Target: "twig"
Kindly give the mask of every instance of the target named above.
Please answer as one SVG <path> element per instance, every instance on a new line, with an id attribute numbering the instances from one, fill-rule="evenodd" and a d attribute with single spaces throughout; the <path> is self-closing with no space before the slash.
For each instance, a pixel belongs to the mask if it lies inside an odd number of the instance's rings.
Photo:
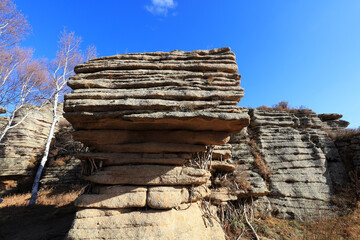
<path id="1" fill-rule="evenodd" d="M 261 240 L 260 239 L 257 234 L 255 230 L 251 224 L 248 220 L 246 212 L 246 208 L 244 203 L 243 207 L 245 220 L 247 224 L 251 229 L 255 236 L 257 240 Z"/>

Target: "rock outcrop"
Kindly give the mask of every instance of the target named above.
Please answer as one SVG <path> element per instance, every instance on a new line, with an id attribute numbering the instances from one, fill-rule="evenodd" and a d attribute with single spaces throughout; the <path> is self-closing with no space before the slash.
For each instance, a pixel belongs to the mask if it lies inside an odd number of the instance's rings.
<path id="1" fill-rule="evenodd" d="M 0 177 L 3 181 L 1 190 L 4 191 L 17 186 L 18 182 L 30 177 L 31 176 L 38 157 L 42 153 L 50 126 L 52 119 L 51 109 L 47 108 L 42 109 L 33 113 L 18 126 L 9 130 L 0 145 Z M 27 105 L 18 111 L 14 119 L 14 123 L 17 123 L 33 106 Z"/>
<path id="2" fill-rule="evenodd" d="M 52 120 L 52 105 L 45 105 L 39 110 L 34 111 L 21 123 L 16 127 L 9 130 L 0 144 L 0 192 L 6 192 L 14 190 L 23 191 L 29 191 L 31 187 L 35 169 L 44 149 Z M 55 152 L 50 153 L 50 161 L 49 168 L 46 168 L 42 180 L 43 186 L 53 186 L 58 183 L 67 184 L 74 184 L 80 182 L 78 177 L 81 167 L 81 163 L 75 159 L 69 159 L 60 166 L 56 164 L 51 164 L 52 160 L 56 160 L 56 156 L 59 150 L 51 149 Z M 26 105 L 16 113 L 13 125 L 22 119 L 27 112 L 35 106 L 32 105 Z M 71 127 L 67 121 L 62 119 L 58 125 L 55 133 L 58 134 L 59 128 L 65 131 L 71 132 Z M 4 122 L 7 122 L 6 118 Z"/>
<path id="3" fill-rule="evenodd" d="M 288 218 L 306 219 L 332 210 L 334 206 L 331 202 L 335 194 L 335 189 L 343 187 L 347 184 L 347 174 L 342 160 L 334 143 L 326 131 L 337 131 L 344 125 L 342 120 L 338 120 L 339 116 L 320 117 L 310 110 L 279 111 L 273 110 L 263 111 L 255 109 L 250 109 L 249 114 L 251 118 L 251 122 L 245 133 L 232 136 L 231 143 L 233 145 L 232 160 L 244 167 L 248 172 L 252 190 L 247 193 L 245 197 L 260 195 L 266 196 L 259 201 L 266 202 L 269 210 L 278 215 Z M 269 177 L 264 176 L 261 171 L 261 166 L 255 162 L 261 160 L 268 167 Z M 336 127 L 328 128 L 336 125 L 328 123 L 335 120 L 340 124 Z M 246 139 L 247 134 L 253 143 Z"/>
<path id="4" fill-rule="evenodd" d="M 160 52 L 137 54 L 125 54 L 94 59 L 75 67 L 76 74 L 68 83 L 73 90 L 71 94 L 66 95 L 64 107 L 65 116 L 75 129 L 74 138 L 82 142 L 90 148 L 90 152 L 77 155 L 83 160 L 85 167 L 84 178 L 91 183 L 91 189 L 77 199 L 76 205 L 84 209 L 77 213 L 73 226 L 68 235 L 70 239 L 226 239 L 218 222 L 203 219 L 204 215 L 198 201 L 210 195 L 208 184 L 211 175 L 206 164 L 207 159 L 194 157 L 212 151 L 219 157 L 228 158 L 230 152 L 228 147 L 218 147 L 214 150 L 209 146 L 226 144 L 229 140 L 229 135 L 238 132 L 249 124 L 249 117 L 245 109 L 236 106 L 243 96 L 243 89 L 238 86 L 240 77 L 238 73 L 234 55 L 228 47 L 210 50 L 199 50 L 190 52 L 176 51 L 166 53 Z"/>

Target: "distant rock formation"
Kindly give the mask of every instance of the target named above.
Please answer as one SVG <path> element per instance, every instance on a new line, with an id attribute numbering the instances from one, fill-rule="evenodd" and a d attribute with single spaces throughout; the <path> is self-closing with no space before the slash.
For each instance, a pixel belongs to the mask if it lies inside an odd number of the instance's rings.
<path id="1" fill-rule="evenodd" d="M 32 113 L 20 124 L 16 127 L 9 130 L 0 144 L 0 193 L 5 193 L 13 190 L 24 191 L 30 191 L 35 169 L 39 159 L 42 155 L 48 135 L 52 119 L 52 107 L 49 103 L 39 110 Z M 50 161 L 43 175 L 42 186 L 50 185 L 55 182 L 56 184 L 60 183 L 64 184 L 69 183 L 79 183 L 79 173 L 81 169 L 81 164 L 80 160 L 72 159 L 67 159 L 66 163 L 58 165 L 59 161 L 56 162 Z M 29 110 L 33 108 L 33 105 L 26 105 L 18 111 L 14 119 L 14 124 L 22 118 Z M 71 130 L 71 125 L 63 118 L 58 125 L 56 131 L 58 135 L 59 124 L 63 132 L 67 127 L 70 135 Z M 50 159 L 56 161 L 58 151 L 53 147 L 50 155 Z M 8 123 L 5 117 L 1 117 L 0 122 Z M 63 106 L 61 104 L 59 112 Z"/>
<path id="2" fill-rule="evenodd" d="M 234 55 L 228 47 L 211 50 L 161 52 L 137 54 L 125 54 L 94 59 L 75 68 L 77 74 L 68 82 L 73 91 L 65 97 L 65 116 L 75 129 L 74 137 L 91 148 L 90 153 L 78 155 L 89 167 L 85 179 L 92 183 L 92 188 L 89 193 L 81 195 L 76 201 L 76 205 L 82 208 L 77 214 L 73 226 L 68 235 L 69 239 L 155 239 L 226 239 L 220 226 L 216 221 L 205 219 L 197 201 L 209 196 L 208 184 L 211 174 L 206 168 L 212 159 L 206 158 L 194 159 L 194 154 L 202 154 L 208 150 L 220 155 L 226 155 L 226 148 L 209 149 L 209 145 L 222 145 L 228 142 L 230 134 L 238 132 L 249 124 L 249 117 L 244 109 L 236 106 L 243 96 L 243 89 L 238 86 L 240 77 L 238 73 Z"/>
<path id="3" fill-rule="evenodd" d="M 336 189 L 344 188 L 348 182 L 348 175 L 344 163 L 334 142 L 329 136 L 333 132 L 340 131 L 350 123 L 338 119 L 342 116 L 338 114 L 323 114 L 319 115 L 308 109 L 300 110 L 282 111 L 269 108 L 265 111 L 254 109 L 249 109 L 250 125 L 239 133 L 232 135 L 229 142 L 231 153 L 229 159 L 221 162 L 223 166 L 227 166 L 227 171 L 223 168 L 221 172 L 214 175 L 212 179 L 211 198 L 212 203 L 219 205 L 224 205 L 229 201 L 253 197 L 257 204 L 260 211 L 268 212 L 281 217 L 305 220 L 333 211 L 335 207 L 332 201 L 337 194 Z M 359 143 L 355 140 L 339 143 L 337 147 L 344 146 L 340 150 L 341 154 L 348 153 L 350 148 L 355 160 L 357 155 L 355 151 L 359 147 Z M 238 184 L 237 189 L 229 184 L 229 177 Z M 352 161 L 356 164 L 356 160 Z"/>
<path id="4" fill-rule="evenodd" d="M 7 112 L 7 109 L 3 107 L 0 106 L 0 114 L 3 114 Z"/>
<path id="5" fill-rule="evenodd" d="M 254 139 L 266 164 L 270 168 L 271 176 L 268 181 L 269 191 L 267 197 L 271 204 L 272 211 L 283 217 L 296 218 L 305 220 L 309 217 L 314 216 L 330 211 L 332 207 L 331 201 L 334 194 L 334 188 L 345 186 L 347 174 L 342 161 L 334 144 L 323 128 L 324 123 L 318 118 L 317 114 L 309 110 L 297 110 L 290 112 L 283 111 L 265 112 L 254 109 L 250 111 L 251 121 L 249 129 L 251 129 L 251 138 Z"/>

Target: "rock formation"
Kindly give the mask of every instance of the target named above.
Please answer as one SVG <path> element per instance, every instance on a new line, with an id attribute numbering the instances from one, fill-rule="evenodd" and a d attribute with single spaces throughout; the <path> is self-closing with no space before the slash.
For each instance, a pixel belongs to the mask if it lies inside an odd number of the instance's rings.
<path id="1" fill-rule="evenodd" d="M 204 217 L 211 215 L 204 213 L 198 201 L 209 196 L 208 184 L 211 175 L 207 168 L 208 158 L 195 158 L 206 152 L 213 152 L 219 157 L 228 155 L 230 149 L 218 147 L 213 150 L 212 145 L 222 145 L 228 142 L 230 134 L 238 132 L 250 123 L 245 109 L 235 106 L 243 96 L 243 89 L 238 86 L 240 77 L 238 73 L 234 55 L 228 47 L 210 50 L 199 50 L 190 52 L 176 51 L 166 53 L 160 52 L 137 54 L 125 54 L 94 59 L 75 67 L 76 75 L 67 83 L 74 91 L 65 97 L 64 109 L 66 118 L 75 128 L 74 138 L 90 147 L 90 152 L 78 155 L 85 162 L 84 178 L 91 183 L 91 188 L 77 199 L 76 205 L 82 208 L 77 214 L 72 228 L 67 236 L 71 239 L 225 239 L 224 234 L 218 222 Z"/>
<path id="2" fill-rule="evenodd" d="M 273 110 L 263 111 L 255 109 L 250 109 L 249 114 L 251 118 L 251 122 L 245 133 L 234 135 L 230 141 L 233 147 L 232 158 L 235 164 L 237 162 L 247 170 L 252 188 L 245 196 L 265 196 L 259 201 L 265 203 L 267 210 L 286 218 L 295 218 L 304 220 L 332 210 L 334 206 L 331 201 L 334 196 L 336 188 L 344 187 L 347 182 L 347 174 L 343 163 L 336 147 L 326 131 L 336 131 L 348 125 L 345 121 L 327 117 L 323 114 L 319 116 L 310 110 L 279 111 Z M 258 151 L 258 155 L 269 169 L 269 177 L 262 176 L 260 167 L 255 162 L 254 152 Z M 329 123 L 334 119 L 338 123 Z M 253 140 L 253 144 L 248 143 Z"/>
<path id="3" fill-rule="evenodd" d="M 29 191 L 31 187 L 35 168 L 43 152 L 52 120 L 52 106 L 46 105 L 39 110 L 32 113 L 20 124 L 15 128 L 9 130 L 0 144 L 0 193 L 14 190 L 23 191 Z M 67 159 L 66 164 L 51 164 L 52 160 L 57 160 L 56 156 L 59 150 L 53 149 L 57 153 L 51 152 L 51 156 L 55 159 L 50 159 L 50 167 L 45 169 L 42 181 L 43 185 L 52 185 L 52 183 L 59 183 L 60 178 L 62 184 L 71 183 L 79 183 L 79 174 L 81 167 L 79 160 L 73 159 Z M 13 123 L 17 123 L 29 110 L 33 108 L 33 105 L 26 105 L 17 112 Z M 63 118 L 58 125 L 56 132 L 60 126 L 63 132 L 66 128 L 71 133 L 71 125 Z M 7 122 L 6 118 L 4 122 Z"/>

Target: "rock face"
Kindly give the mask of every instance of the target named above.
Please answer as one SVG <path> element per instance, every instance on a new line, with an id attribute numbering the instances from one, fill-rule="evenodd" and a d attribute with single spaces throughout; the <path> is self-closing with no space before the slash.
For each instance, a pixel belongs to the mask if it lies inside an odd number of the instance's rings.
<path id="1" fill-rule="evenodd" d="M 330 121 L 343 121 L 337 119 L 325 117 L 320 118 L 313 112 L 309 110 L 285 111 L 263 111 L 252 109 L 248 112 L 251 118 L 251 125 L 240 134 L 233 135 L 230 142 L 233 146 L 232 159 L 246 169 L 249 175 L 249 181 L 253 188 L 243 196 L 248 197 L 254 195 L 267 195 L 259 200 L 270 204 L 269 208 L 275 213 L 283 217 L 290 218 L 306 219 L 330 211 L 334 207 L 331 203 L 336 188 L 344 187 L 347 182 L 347 174 L 343 163 L 336 147 L 326 132 L 330 130 L 327 126 Z M 261 167 L 255 163 L 255 155 L 262 159 L 269 170 L 269 178 L 262 174 Z M 246 136 L 250 137 L 252 144 L 250 144 Z M 338 125 L 333 131 L 340 129 Z M 254 151 L 260 154 L 257 156 Z"/>
<path id="2" fill-rule="evenodd" d="M 127 209 L 107 210 L 95 208 L 91 209 L 84 209 L 77 212 L 73 226 L 69 233 L 68 238 L 73 239 L 146 239 L 153 240 L 162 239 L 181 240 L 186 239 L 209 240 L 224 240 L 224 234 L 218 224 L 215 220 L 207 219 L 203 217 L 203 213 L 197 203 L 190 205 L 180 205 L 178 209 L 160 210 L 145 209 L 135 210 Z M 220 229 L 214 230 L 216 227 Z"/>
<path id="3" fill-rule="evenodd" d="M 245 109 L 236 106 L 243 96 L 243 89 L 238 86 L 240 77 L 238 73 L 234 55 L 228 47 L 210 50 L 199 50 L 190 52 L 176 51 L 166 53 L 160 52 L 137 54 L 125 54 L 94 59 L 75 67 L 76 75 L 68 82 L 73 91 L 66 96 L 64 106 L 65 116 L 75 129 L 74 138 L 90 147 L 90 153 L 79 154 L 85 165 L 84 176 L 93 185 L 89 192 L 79 197 L 76 204 L 84 209 L 79 211 L 67 239 L 226 239 L 219 224 L 214 220 L 208 227 L 203 219 L 199 204 L 195 202 L 210 195 L 207 185 L 211 175 L 202 159 L 194 159 L 195 155 L 212 150 L 209 145 L 225 145 L 229 140 L 229 134 L 238 132 L 249 124 L 249 117 Z M 213 153 L 225 157 L 231 153 L 227 148 L 218 147 Z"/>
<path id="4" fill-rule="evenodd" d="M 32 183 L 32 179 L 36 165 L 43 152 L 52 120 L 52 106 L 48 105 L 42 108 L 38 111 L 35 111 L 31 114 L 20 124 L 15 128 L 9 130 L 0 144 L 0 192 L 4 192 L 12 190 L 29 191 Z M 73 184 L 79 182 L 78 173 L 81 168 L 81 163 L 77 159 L 68 160 L 60 166 L 55 164 L 51 165 L 52 160 L 45 170 L 41 186 L 57 184 L 60 180 L 61 184 Z M 31 105 L 26 105 L 18 111 L 14 119 L 14 124 L 21 119 L 33 106 Z M 72 128 L 67 121 L 63 120 L 61 126 L 57 125 L 57 135 L 59 127 L 64 131 L 67 128 Z M 49 153 L 55 160 L 57 153 Z"/>
<path id="5" fill-rule="evenodd" d="M 358 188 L 354 190 L 357 191 L 358 197 L 360 194 L 359 184 L 360 180 L 360 135 L 359 133 L 352 135 L 346 137 L 340 138 L 335 141 L 335 143 L 338 149 L 340 155 L 344 161 L 345 165 L 346 168 L 349 174 L 350 180 L 350 181 Z"/>
<path id="6" fill-rule="evenodd" d="M 39 111 L 32 114 L 23 122 L 19 126 L 8 131 L 0 146 L 0 177 L 3 181 L 1 185 L 1 191 L 7 190 L 17 186 L 18 181 L 31 176 L 38 157 L 43 150 L 52 119 L 51 109 L 47 108 L 44 108 Z M 26 105 L 18 111 L 14 119 L 14 123 L 20 120 L 27 112 L 31 106 Z M 7 183 L 11 182 L 11 184 Z"/>

